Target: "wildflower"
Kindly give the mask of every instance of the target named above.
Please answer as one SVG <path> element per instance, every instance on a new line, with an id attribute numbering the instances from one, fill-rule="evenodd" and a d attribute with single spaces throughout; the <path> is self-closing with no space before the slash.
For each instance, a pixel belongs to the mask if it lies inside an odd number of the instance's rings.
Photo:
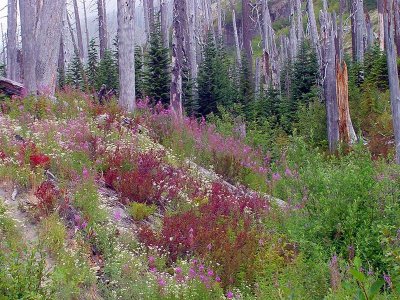
<path id="1" fill-rule="evenodd" d="M 292 177 L 293 175 L 292 171 L 288 168 L 286 168 L 285 172 L 285 176 L 288 177 Z"/>
<path id="2" fill-rule="evenodd" d="M 383 277 L 384 280 L 391 289 L 392 287 L 392 281 L 390 275 L 386 274 L 384 274 Z"/>
<path id="3" fill-rule="evenodd" d="M 82 171 L 82 175 L 85 180 L 88 180 L 89 178 L 89 172 L 87 168 L 85 166 Z"/>
<path id="4" fill-rule="evenodd" d="M 114 218 L 116 221 L 120 221 L 122 218 L 121 212 L 118 208 L 114 213 Z"/>
<path id="5" fill-rule="evenodd" d="M 210 252 L 212 248 L 212 247 L 211 243 L 207 245 L 207 248 Z"/>
<path id="6" fill-rule="evenodd" d="M 164 280 L 161 276 L 158 280 L 158 283 L 160 287 L 165 287 L 166 285 L 166 283 L 165 278 Z"/>
<path id="7" fill-rule="evenodd" d="M 281 179 L 281 175 L 277 172 L 278 173 L 274 173 L 272 176 L 273 181 L 279 181 Z"/>
<path id="8" fill-rule="evenodd" d="M 207 275 L 210 277 L 211 277 L 215 274 L 214 273 L 212 269 L 208 269 Z"/>
<path id="9" fill-rule="evenodd" d="M 228 291 L 226 295 L 227 299 L 233 299 L 234 295 L 233 295 L 232 291 Z"/>
<path id="10" fill-rule="evenodd" d="M 215 281 L 219 283 L 220 281 L 221 283 L 221 278 L 218 276 L 216 276 Z"/>

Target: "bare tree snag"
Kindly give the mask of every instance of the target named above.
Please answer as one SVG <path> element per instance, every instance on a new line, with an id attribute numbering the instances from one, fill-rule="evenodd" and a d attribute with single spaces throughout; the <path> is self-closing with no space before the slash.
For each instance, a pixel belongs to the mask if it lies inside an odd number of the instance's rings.
<path id="1" fill-rule="evenodd" d="M 37 15 L 38 15 L 37 8 L 36 0 L 19 0 L 20 13 L 21 25 L 22 49 L 23 57 L 24 61 L 23 63 L 24 85 L 28 93 L 35 93 L 35 95 L 37 91 L 36 80 L 36 73 L 35 69 L 36 63 L 36 43 L 35 41 L 36 37 Z"/>
<path id="2" fill-rule="evenodd" d="M 340 141 L 345 143 L 350 144 L 355 142 L 357 138 L 351 121 L 349 104 L 348 83 L 348 72 L 346 63 L 344 61 L 343 63 L 337 62 L 336 67 L 336 81 L 337 87 L 336 89 L 338 106 L 339 118 L 339 133 Z"/>
<path id="3" fill-rule="evenodd" d="M 395 34 L 394 13 L 394 8 L 395 2 L 391 0 L 379 0 L 382 1 L 383 11 L 384 28 L 385 46 L 386 50 L 389 80 L 390 97 L 391 101 L 392 114 L 394 134 L 396 155 L 395 156 L 396 163 L 400 165 L 400 89 L 398 73 L 397 62 L 395 39 L 394 34 Z"/>
<path id="4" fill-rule="evenodd" d="M 133 112 L 135 108 L 135 75 L 134 52 L 134 20 L 135 4 L 134 0 L 117 0 L 118 28 L 118 35 L 119 73 L 119 105 L 128 111 Z"/>
<path id="5" fill-rule="evenodd" d="M 57 73 L 57 65 L 62 27 L 62 23 L 63 13 L 65 9 L 65 0 L 44 0 L 39 4 L 33 0 L 20 0 L 22 42 L 24 58 L 24 84 L 28 92 L 35 93 L 39 90 L 50 94 L 54 94 L 56 85 Z"/>
<path id="6" fill-rule="evenodd" d="M 174 0 L 173 7 L 173 32 L 172 55 L 172 76 L 170 96 L 171 106 L 175 116 L 179 119 L 181 119 L 183 115 L 182 98 L 182 73 L 183 67 L 185 63 L 186 57 L 185 49 L 186 45 L 185 39 L 187 35 L 185 31 L 187 22 L 186 1 L 184 0 Z"/>
<path id="7" fill-rule="evenodd" d="M 222 30 L 222 13 L 221 0 L 217 0 L 217 28 L 218 38 L 222 38 L 223 33 Z"/>
<path id="8" fill-rule="evenodd" d="M 400 1 L 398 0 L 393 0 L 394 2 L 393 6 L 394 14 L 394 23 L 395 37 L 395 41 L 397 52 L 397 56 L 399 56 L 400 58 Z"/>
<path id="9" fill-rule="evenodd" d="M 161 0 L 160 6 L 161 14 L 160 19 L 161 17 L 161 30 L 163 42 L 163 44 L 165 48 L 169 48 L 169 37 L 168 22 L 167 18 L 168 18 L 167 4 L 168 4 L 167 0 Z"/>
<path id="10" fill-rule="evenodd" d="M 352 47 L 354 61 L 362 63 L 364 59 L 365 41 L 365 23 L 364 25 L 365 20 L 364 13 L 363 0 L 353 0 L 351 13 L 352 15 L 351 22 L 352 20 L 352 41 L 353 49 Z"/>
<path id="11" fill-rule="evenodd" d="M 87 51 L 86 53 L 87 55 L 90 47 L 90 39 L 89 35 L 88 22 L 86 6 L 86 0 L 82 0 L 83 6 L 84 15 L 85 23 L 85 27 L 86 45 L 86 49 Z"/>
<path id="12" fill-rule="evenodd" d="M 336 60 L 335 37 L 335 33 L 333 29 L 333 23 L 332 18 L 325 7 L 324 11 L 320 13 L 321 30 L 323 63 L 324 69 L 322 70 L 323 78 L 323 87 L 327 116 L 327 128 L 329 148 L 330 152 L 332 153 L 336 151 L 339 139 L 339 118 L 337 98 L 336 89 L 337 89 L 336 78 Z"/>
<path id="13" fill-rule="evenodd" d="M 98 19 L 99 27 L 99 45 L 100 59 L 103 59 L 104 57 L 105 52 L 108 47 L 106 30 L 104 5 L 103 0 L 97 0 Z"/>
<path id="14" fill-rule="evenodd" d="M 368 12 L 367 11 L 365 17 L 366 35 L 366 50 L 367 50 L 373 47 L 375 38 L 374 39 L 373 26 L 371 22 L 370 16 Z"/>
<path id="15" fill-rule="evenodd" d="M 307 0 L 307 10 L 309 26 L 312 44 L 316 53 L 318 62 L 320 69 L 322 69 L 322 61 L 320 43 L 319 39 L 319 35 L 316 22 L 314 9 L 313 0 Z"/>
<path id="16" fill-rule="evenodd" d="M 78 47 L 79 51 L 79 56 L 82 63 L 84 59 L 84 50 L 82 32 L 80 18 L 78 4 L 77 0 L 73 0 L 74 12 L 75 19 L 75 23 L 77 38 Z"/>
<path id="17" fill-rule="evenodd" d="M 247 65 L 248 63 L 249 73 L 252 74 L 252 59 L 251 38 L 251 26 L 250 1 L 248 0 L 242 0 L 242 28 L 243 48 L 244 52 L 247 62 L 246 60 Z M 252 81 L 250 77 L 250 81 Z"/>
<path id="18" fill-rule="evenodd" d="M 8 0 L 8 6 L 7 29 L 7 73 L 7 77 L 14 81 L 18 80 L 17 75 L 17 66 L 18 68 L 17 59 L 17 0 Z"/>
<path id="19" fill-rule="evenodd" d="M 379 47 L 381 51 L 384 51 L 384 43 L 385 45 L 384 38 L 384 29 L 383 10 L 383 1 L 379 0 L 377 1 L 378 13 L 378 35 Z"/>
<path id="20" fill-rule="evenodd" d="M 234 34 L 235 43 L 236 55 L 237 63 L 239 68 L 241 68 L 242 67 L 241 52 L 239 41 L 239 37 L 237 28 L 236 19 L 236 15 L 235 10 L 236 9 L 232 8 L 232 18 Z"/>
<path id="21" fill-rule="evenodd" d="M 196 21 L 195 18 L 195 0 L 187 0 L 186 3 L 187 3 L 188 23 L 188 31 L 187 29 L 188 35 L 187 39 L 188 43 L 188 49 L 187 49 L 189 61 L 189 66 L 191 78 L 192 79 L 196 82 L 198 74 L 197 55 L 197 46 L 195 32 Z"/>

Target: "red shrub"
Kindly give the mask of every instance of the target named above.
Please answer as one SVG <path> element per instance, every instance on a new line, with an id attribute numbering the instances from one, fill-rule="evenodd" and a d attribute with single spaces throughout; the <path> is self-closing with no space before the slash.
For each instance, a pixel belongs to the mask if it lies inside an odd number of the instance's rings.
<path id="1" fill-rule="evenodd" d="M 44 181 L 37 189 L 35 193 L 35 195 L 39 200 L 38 205 L 37 205 L 39 210 L 43 215 L 47 215 L 54 210 L 57 201 L 61 194 L 60 192 L 54 184 L 50 181 Z"/>
<path id="2" fill-rule="evenodd" d="M 31 167 L 33 168 L 37 167 L 48 168 L 50 165 L 50 158 L 47 156 L 43 154 L 39 153 L 40 154 L 34 154 L 29 157 Z"/>
<path id="3" fill-rule="evenodd" d="M 5 153 L 4 152 L 0 150 L 0 158 L 1 160 L 5 160 L 6 156 L 7 157 Z"/>
<path id="4" fill-rule="evenodd" d="M 231 284 L 237 275 L 243 270 L 250 281 L 253 273 L 252 266 L 254 258 L 259 248 L 260 233 L 254 225 L 253 215 L 265 212 L 269 204 L 263 199 L 254 194 L 248 194 L 245 190 L 231 191 L 221 183 L 214 183 L 209 202 L 199 208 L 181 214 L 164 217 L 163 227 L 159 236 L 153 233 L 150 228 L 143 228 L 139 235 L 142 241 L 149 245 L 161 247 L 167 252 L 171 261 L 175 261 L 178 257 L 182 257 L 190 253 L 196 253 L 200 258 L 208 259 L 219 264 L 222 280 L 225 285 Z"/>

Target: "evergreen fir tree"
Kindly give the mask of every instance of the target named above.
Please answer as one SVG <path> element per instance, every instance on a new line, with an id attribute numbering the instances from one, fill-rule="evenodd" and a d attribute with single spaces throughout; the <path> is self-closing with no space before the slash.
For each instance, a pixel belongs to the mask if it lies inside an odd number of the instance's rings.
<path id="1" fill-rule="evenodd" d="M 71 62 L 68 67 L 67 72 L 66 80 L 66 84 L 70 85 L 76 88 L 77 89 L 82 89 L 83 87 L 83 78 L 84 74 L 82 73 L 83 67 L 78 53 L 75 53 Z"/>
<path id="2" fill-rule="evenodd" d="M 88 52 L 88 62 L 86 70 L 87 77 L 89 86 L 93 89 L 95 87 L 98 68 L 98 59 L 99 61 L 97 47 L 93 38 L 90 42 Z"/>
<path id="3" fill-rule="evenodd" d="M 105 84 L 107 89 L 111 89 L 118 90 L 119 84 L 118 69 L 118 65 L 115 59 L 115 56 L 111 50 L 107 49 L 104 54 L 104 58 L 100 61 L 96 78 L 96 90 L 99 90 L 102 85 Z"/>
<path id="4" fill-rule="evenodd" d="M 246 119 L 251 118 L 252 112 L 254 108 L 253 106 L 254 104 L 254 92 L 253 87 L 251 81 L 251 77 L 252 75 L 249 68 L 249 63 L 247 62 L 247 58 L 244 54 L 242 57 L 242 67 L 240 75 L 239 95 L 239 102 L 242 106 L 245 111 Z"/>
<path id="5" fill-rule="evenodd" d="M 150 35 L 149 49 L 145 59 L 144 82 L 144 90 L 146 95 L 150 98 L 152 103 L 155 104 L 160 101 L 164 104 L 169 106 L 170 96 L 170 64 L 168 52 L 169 50 L 163 46 L 160 21 L 158 19 L 154 25 L 154 31 Z"/>

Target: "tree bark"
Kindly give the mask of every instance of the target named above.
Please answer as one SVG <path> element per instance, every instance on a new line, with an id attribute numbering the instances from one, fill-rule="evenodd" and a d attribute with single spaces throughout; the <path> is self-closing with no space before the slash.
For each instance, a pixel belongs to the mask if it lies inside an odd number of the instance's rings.
<path id="1" fill-rule="evenodd" d="M 86 44 L 86 53 L 88 56 L 88 52 L 90 47 L 90 39 L 89 35 L 88 22 L 86 6 L 86 0 L 82 0 L 84 13 L 85 24 L 85 28 Z"/>
<path id="2" fill-rule="evenodd" d="M 236 20 L 236 16 L 235 9 L 232 9 L 232 18 L 234 34 L 235 43 L 236 55 L 237 63 L 239 68 L 241 68 L 242 67 L 241 52 L 239 41 L 239 37 L 237 27 Z"/>
<path id="3" fill-rule="evenodd" d="M 222 29 L 222 13 L 221 0 L 217 0 L 217 33 L 219 39 L 222 38 L 223 34 Z"/>
<path id="4" fill-rule="evenodd" d="M 251 38 L 251 24 L 250 1 L 248 0 L 242 0 L 242 28 L 243 48 L 244 52 L 247 62 L 246 62 L 248 65 L 249 73 L 252 74 L 252 59 Z M 252 78 L 249 78 L 251 82 L 252 82 Z"/>
<path id="5" fill-rule="evenodd" d="M 398 73 L 397 62 L 395 39 L 394 34 L 395 36 L 394 12 L 394 8 L 395 2 L 391 0 L 381 0 L 383 7 L 384 33 L 385 45 L 387 57 L 388 72 L 389 78 L 389 84 L 390 94 L 392 113 L 393 125 L 395 144 L 395 148 L 396 152 L 395 159 L 397 164 L 400 164 L 400 89 Z"/>
<path id="6" fill-rule="evenodd" d="M 18 68 L 17 61 L 17 0 L 8 0 L 8 6 L 7 29 L 7 77 L 12 80 L 16 81 L 20 79 L 17 76 L 17 66 Z"/>
<path id="7" fill-rule="evenodd" d="M 99 45 L 100 59 L 103 59 L 104 57 L 105 52 L 108 47 L 106 29 L 105 19 L 104 10 L 103 0 L 97 0 L 98 19 L 99 25 Z"/>
<path id="8" fill-rule="evenodd" d="M 382 51 L 386 50 L 384 48 L 385 41 L 384 43 L 384 29 L 383 10 L 384 12 L 383 6 L 383 2 L 382 0 L 378 0 L 377 2 L 378 12 L 378 38 L 380 50 Z"/>
<path id="9" fill-rule="evenodd" d="M 119 73 L 119 105 L 128 111 L 133 112 L 135 108 L 135 76 L 134 53 L 134 20 L 135 4 L 134 0 L 117 0 L 118 28 L 118 35 Z"/>
<path id="10" fill-rule="evenodd" d="M 78 45 L 79 51 L 79 56 L 81 60 L 82 63 L 84 59 L 84 52 L 83 39 L 81 25 L 79 11 L 77 0 L 73 0 L 74 10 L 75 22 L 77 38 Z"/>
<path id="11" fill-rule="evenodd" d="M 337 97 L 336 70 L 336 63 L 335 34 L 333 28 L 333 23 L 332 18 L 325 7 L 325 9 L 320 15 L 322 44 L 323 64 L 324 68 L 322 73 L 323 75 L 323 86 L 327 117 L 327 128 L 329 148 L 330 152 L 332 153 L 336 151 L 339 139 L 339 117 Z"/>
<path id="12" fill-rule="evenodd" d="M 67 11 L 66 16 L 67 22 L 69 31 L 70 33 L 72 44 L 74 49 L 74 53 L 77 55 L 79 55 L 79 50 L 75 37 L 73 30 L 73 28 L 70 19 L 69 14 Z"/>
<path id="13" fill-rule="evenodd" d="M 172 55 L 172 75 L 171 88 L 170 95 L 171 107 L 174 113 L 175 117 L 181 119 L 183 115 L 182 98 L 182 72 L 186 57 L 185 48 L 186 44 L 185 39 L 187 36 L 185 30 L 187 22 L 186 1 L 184 0 L 174 0 L 173 15 L 173 32 Z"/>
<path id="14" fill-rule="evenodd" d="M 161 21 L 161 30 L 162 34 L 163 44 L 165 48 L 169 48 L 169 38 L 168 21 L 167 16 L 168 18 L 167 4 L 168 4 L 167 0 L 161 0 L 160 7 L 161 5 L 161 17 L 160 15 Z"/>
<path id="15" fill-rule="evenodd" d="M 186 3 L 187 3 L 188 21 L 188 50 L 187 48 L 189 59 L 189 66 L 191 77 L 195 82 L 197 78 L 198 74 L 197 55 L 197 47 L 195 33 L 195 0 L 187 0 Z"/>
<path id="16" fill-rule="evenodd" d="M 366 48 L 367 50 L 372 48 L 374 44 L 374 39 L 373 26 L 371 22 L 370 16 L 368 12 L 367 11 L 365 17 L 366 35 Z"/>
<path id="17" fill-rule="evenodd" d="M 318 62 L 321 71 L 322 67 L 321 46 L 320 47 L 319 35 L 318 31 L 317 26 L 314 9 L 313 0 L 307 0 L 307 10 L 310 32 L 312 44 L 316 53 Z"/>
<path id="18" fill-rule="evenodd" d="M 364 13 L 363 0 L 354 0 L 352 4 L 352 19 L 351 17 L 352 23 L 352 33 L 353 57 L 354 61 L 362 63 L 364 59 L 365 41 L 365 23 L 364 25 L 365 20 Z"/>
<path id="19" fill-rule="evenodd" d="M 399 7 L 400 3 L 399 0 L 393 0 L 394 2 L 393 6 L 394 14 L 394 21 L 395 37 L 395 41 L 397 52 L 397 56 L 400 56 L 400 5 Z"/>
<path id="20" fill-rule="evenodd" d="M 20 13 L 21 25 L 22 49 L 23 59 L 23 72 L 24 76 L 23 81 L 25 87 L 28 93 L 32 93 L 36 94 L 37 90 L 36 81 L 36 74 L 35 70 L 36 62 L 36 43 L 35 41 L 36 37 L 37 15 L 38 15 L 37 8 L 36 0 L 19 0 Z"/>
<path id="21" fill-rule="evenodd" d="M 302 12 L 301 4 L 301 0 L 295 0 L 295 9 L 297 25 L 296 28 L 297 26 L 296 34 L 297 32 L 297 45 L 299 46 L 301 43 L 304 37 L 303 25 Z"/>

